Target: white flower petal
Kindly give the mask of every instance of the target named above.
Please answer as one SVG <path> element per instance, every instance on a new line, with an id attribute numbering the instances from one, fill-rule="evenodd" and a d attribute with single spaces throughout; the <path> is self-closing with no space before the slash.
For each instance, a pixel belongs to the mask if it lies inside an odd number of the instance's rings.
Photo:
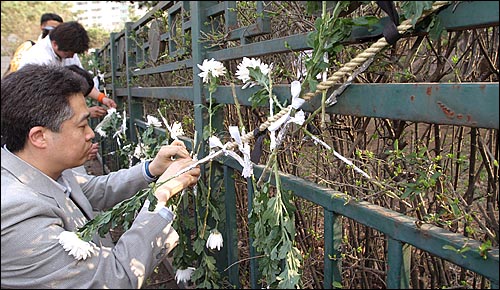
<path id="1" fill-rule="evenodd" d="M 268 75 L 270 71 L 270 67 L 266 64 L 262 63 L 260 59 L 251 58 L 243 57 L 242 61 L 237 67 L 236 77 L 239 79 L 245 84 L 242 89 L 246 89 L 249 85 L 251 87 L 257 84 L 257 83 L 251 80 L 249 69 L 247 68 L 252 68 L 254 69 L 259 68 L 262 74 L 264 75 Z"/>
<path id="2" fill-rule="evenodd" d="M 186 282 L 191 279 L 191 275 L 195 268 L 191 267 L 189 267 L 185 269 L 177 269 L 175 276 L 175 278 L 178 284 L 182 282 Z"/>
<path id="3" fill-rule="evenodd" d="M 167 127 L 169 130 L 172 139 L 178 139 L 179 136 L 183 136 L 184 134 L 184 132 L 182 128 L 182 124 L 180 122 L 176 122 L 170 127 L 172 128 Z"/>
<path id="4" fill-rule="evenodd" d="M 162 126 L 160 121 L 159 121 L 157 117 L 149 115 L 147 115 L 147 126 L 161 127 Z"/>
<path id="5" fill-rule="evenodd" d="M 197 65 L 202 72 L 199 73 L 198 76 L 202 77 L 204 83 L 208 83 L 210 75 L 214 77 L 219 77 L 225 74 L 226 73 L 226 69 L 222 63 L 213 58 L 209 60 L 205 59 L 202 64 L 202 65 L 197 64 Z"/>
<path id="6" fill-rule="evenodd" d="M 221 233 L 216 229 L 214 229 L 209 236 L 207 240 L 206 247 L 210 249 L 215 249 L 216 247 L 219 251 L 222 246 L 223 248 L 223 237 Z"/>
<path id="7" fill-rule="evenodd" d="M 75 259 L 79 260 L 83 259 L 84 260 L 91 256 L 93 252 L 93 243 L 84 241 L 79 238 L 76 233 L 69 231 L 62 231 L 58 237 L 60 243 L 63 247 L 65 251 L 69 251 L 69 255 L 75 256 Z"/>

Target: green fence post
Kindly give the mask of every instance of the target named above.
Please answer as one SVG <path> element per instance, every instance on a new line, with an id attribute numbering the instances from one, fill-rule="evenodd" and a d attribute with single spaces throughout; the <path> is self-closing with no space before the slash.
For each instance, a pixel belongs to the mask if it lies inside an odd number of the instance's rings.
<path id="1" fill-rule="evenodd" d="M 387 289 L 409 289 L 410 269 L 410 246 L 394 239 L 388 238 L 387 271 Z"/>
<path id="2" fill-rule="evenodd" d="M 341 216 L 331 211 L 324 209 L 324 223 L 325 227 L 324 232 L 324 284 L 324 289 L 341 288 L 342 279 L 341 270 L 341 253 L 340 249 L 342 241 L 342 227 Z"/>
<path id="3" fill-rule="evenodd" d="M 226 212 L 225 219 L 226 217 L 225 228 L 225 247 L 227 255 L 227 267 L 229 282 L 238 289 L 240 289 L 239 276 L 238 251 L 237 211 L 236 204 L 236 191 L 234 178 L 235 170 L 228 166 L 223 166 L 224 172 L 225 204 Z"/>
<path id="4" fill-rule="evenodd" d="M 138 141 L 138 137 L 135 131 L 135 120 L 141 118 L 143 114 L 142 107 L 142 103 L 134 98 L 133 97 L 131 91 L 132 84 L 131 83 L 131 79 L 132 73 L 131 68 L 133 64 L 132 56 L 129 54 L 132 50 L 133 45 L 129 38 L 132 32 L 132 28 L 133 22 L 127 22 L 125 25 L 125 49 L 126 53 L 125 57 L 126 63 L 126 71 L 127 95 L 128 109 L 130 118 L 129 121 L 129 129 L 131 141 L 135 143 Z"/>

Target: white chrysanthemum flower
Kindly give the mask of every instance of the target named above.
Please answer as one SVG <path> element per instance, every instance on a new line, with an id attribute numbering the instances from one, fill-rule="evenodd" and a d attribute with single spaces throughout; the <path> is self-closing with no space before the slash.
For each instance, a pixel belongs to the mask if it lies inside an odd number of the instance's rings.
<path id="1" fill-rule="evenodd" d="M 191 267 L 189 267 L 185 269 L 177 269 L 175 276 L 175 278 L 178 284 L 182 282 L 186 282 L 191 279 L 191 275 L 195 268 Z"/>
<path id="2" fill-rule="evenodd" d="M 159 121 L 157 117 L 149 115 L 147 115 L 147 126 L 161 127 L 162 126 L 160 121 Z"/>
<path id="3" fill-rule="evenodd" d="M 248 82 L 252 80 L 249 74 L 249 67 L 254 69 L 258 67 L 263 75 L 268 75 L 270 69 L 268 65 L 264 63 L 262 63 L 260 59 L 251 58 L 251 59 L 244 57 L 241 63 L 237 65 L 237 70 L 236 74 L 237 78 L 241 80 L 245 85 L 244 88 L 248 86 L 252 87 L 253 86 L 257 84 L 254 82 Z"/>
<path id="4" fill-rule="evenodd" d="M 144 145 L 143 143 L 139 143 L 135 148 L 133 156 L 142 161 L 144 160 L 144 156 L 143 152 L 145 152 L 149 150 L 149 147 Z"/>
<path id="5" fill-rule="evenodd" d="M 89 257 L 90 257 L 93 252 L 93 248 L 94 244 L 91 242 L 86 242 L 80 239 L 75 232 L 69 231 L 62 231 L 58 237 L 60 243 L 63 247 L 65 251 L 69 251 L 68 254 L 74 256 L 78 260 L 84 260 Z"/>
<path id="6" fill-rule="evenodd" d="M 221 233 L 216 229 L 214 229 L 210 234 L 207 240 L 206 247 L 210 249 L 215 249 L 216 247 L 219 251 L 222 246 L 223 248 L 223 237 Z"/>
<path id="7" fill-rule="evenodd" d="M 179 136 L 184 136 L 184 132 L 182 128 L 182 124 L 181 123 L 176 121 L 174 124 L 172 124 L 171 128 L 166 127 L 169 131 L 172 139 L 178 139 Z"/>
<path id="8" fill-rule="evenodd" d="M 210 79 L 210 74 L 214 77 L 218 77 L 223 75 L 226 73 L 226 69 L 222 63 L 213 58 L 209 60 L 205 59 L 202 64 L 203 65 L 197 64 L 197 65 L 200 69 L 202 72 L 198 74 L 199 76 L 203 78 L 203 83 L 208 83 Z"/>

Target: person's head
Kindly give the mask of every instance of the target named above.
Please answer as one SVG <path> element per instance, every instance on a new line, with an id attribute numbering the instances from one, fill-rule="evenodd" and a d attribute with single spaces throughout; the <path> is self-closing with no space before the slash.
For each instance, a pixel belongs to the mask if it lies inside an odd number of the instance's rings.
<path id="1" fill-rule="evenodd" d="M 51 30 L 52 30 L 60 24 L 64 22 L 63 21 L 62 17 L 57 14 L 53 13 L 45 13 L 41 16 L 40 23 L 40 28 L 42 31 L 42 38 L 43 38 L 48 35 Z"/>
<path id="2" fill-rule="evenodd" d="M 84 93 L 84 96 L 86 96 L 91 92 L 94 87 L 94 81 L 92 75 L 87 71 L 76 65 L 69 65 L 71 66 L 67 66 L 67 68 L 80 75 L 84 78 L 87 83 L 88 89 L 82 93 Z"/>
<path id="3" fill-rule="evenodd" d="M 17 71 L 1 79 L 1 130 L 2 146 L 5 145 L 12 153 L 21 152 L 28 147 L 33 151 L 46 158 L 48 162 L 55 163 L 50 165 L 61 171 L 65 169 L 81 165 L 85 162 L 92 145 L 92 138 L 96 137 L 88 124 L 89 112 L 83 95 L 88 89 L 88 82 L 79 74 L 66 67 L 41 65 L 26 65 Z"/>
<path id="4" fill-rule="evenodd" d="M 89 48 L 89 38 L 87 32 L 83 26 L 79 23 L 75 21 L 71 21 L 62 23 L 53 29 L 50 33 L 50 38 L 53 47 L 56 54 L 62 58 L 72 58 L 75 53 L 82 53 L 86 52 Z"/>

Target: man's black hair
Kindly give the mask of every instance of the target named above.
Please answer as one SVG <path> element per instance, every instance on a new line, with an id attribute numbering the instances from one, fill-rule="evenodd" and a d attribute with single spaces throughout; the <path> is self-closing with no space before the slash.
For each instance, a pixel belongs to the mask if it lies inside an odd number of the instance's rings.
<path id="1" fill-rule="evenodd" d="M 62 51 L 70 51 L 74 53 L 81 53 L 86 52 L 89 48 L 89 42 L 90 40 L 86 30 L 81 24 L 75 21 L 68 22 L 64 22 L 59 25 L 50 32 L 49 36 L 51 40 L 55 41 L 58 46 L 58 49 Z"/>
<path id="2" fill-rule="evenodd" d="M 87 96 L 92 90 L 94 86 L 94 83 L 92 75 L 87 71 L 83 69 L 76 65 L 71 65 L 66 67 L 68 68 L 74 72 L 84 77 L 86 81 L 86 83 L 82 84 L 82 89 L 83 87 L 84 96 Z"/>
<path id="3" fill-rule="evenodd" d="M 46 22 L 50 20 L 54 20 L 59 22 L 62 23 L 64 22 L 62 18 L 62 17 L 57 14 L 53 13 L 45 13 L 41 16 L 40 25 L 42 25 Z"/>

